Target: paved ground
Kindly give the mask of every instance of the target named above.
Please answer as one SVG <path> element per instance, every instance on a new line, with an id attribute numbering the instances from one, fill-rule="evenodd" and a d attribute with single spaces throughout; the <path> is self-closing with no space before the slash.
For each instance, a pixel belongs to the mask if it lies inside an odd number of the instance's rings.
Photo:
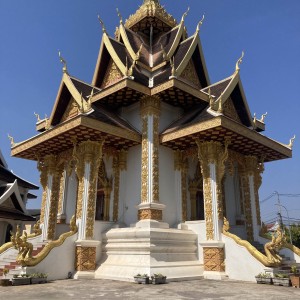
<path id="1" fill-rule="evenodd" d="M 259 285 L 255 283 L 249 283 L 233 281 L 215 281 L 203 279 L 199 280 L 180 282 L 173 282 L 162 285 L 140 285 L 132 283 L 102 280 L 65 280 L 52 282 L 40 285 L 15 286 L 9 287 L 0 287 L 0 300 L 34 300 L 71 299 L 75 300 L 80 299 L 137 299 L 173 300 L 198 299 L 250 299 L 254 300 L 259 299 L 300 299 L 300 289 L 296 289 L 291 287 L 282 287 L 266 285 Z"/>

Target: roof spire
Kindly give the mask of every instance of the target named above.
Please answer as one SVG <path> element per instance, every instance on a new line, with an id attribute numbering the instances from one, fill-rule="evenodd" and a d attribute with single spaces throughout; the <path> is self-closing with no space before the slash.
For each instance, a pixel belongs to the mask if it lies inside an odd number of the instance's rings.
<path id="1" fill-rule="evenodd" d="M 104 23 L 100 17 L 100 15 L 98 15 L 98 19 L 102 27 L 103 34 L 104 33 L 106 33 L 106 29 Z"/>
<path id="2" fill-rule="evenodd" d="M 120 19 L 120 24 L 123 24 L 123 21 L 122 16 L 118 8 L 116 8 L 118 16 Z"/>
<path id="3" fill-rule="evenodd" d="M 201 20 L 199 22 L 197 26 L 196 32 L 198 33 L 200 31 L 201 25 L 202 25 L 205 18 L 205 17 L 204 13 L 203 16 Z"/>
<path id="4" fill-rule="evenodd" d="M 67 65 L 66 61 L 62 56 L 60 51 L 58 52 L 60 61 L 63 65 L 63 70 L 62 68 L 63 72 L 64 73 L 68 74 Z"/>
<path id="5" fill-rule="evenodd" d="M 190 8 L 189 6 L 187 10 L 183 15 L 181 21 L 182 22 L 184 22 L 185 19 L 188 14 L 188 13 L 190 9 Z"/>
<path id="6" fill-rule="evenodd" d="M 158 4 L 160 4 L 159 0 L 144 0 L 143 4 L 148 4 L 146 3 L 154 2 Z"/>
<path id="7" fill-rule="evenodd" d="M 242 55 L 238 60 L 236 64 L 236 68 L 235 70 L 237 73 L 240 69 L 240 65 L 242 62 L 244 55 L 244 51 L 242 51 Z"/>

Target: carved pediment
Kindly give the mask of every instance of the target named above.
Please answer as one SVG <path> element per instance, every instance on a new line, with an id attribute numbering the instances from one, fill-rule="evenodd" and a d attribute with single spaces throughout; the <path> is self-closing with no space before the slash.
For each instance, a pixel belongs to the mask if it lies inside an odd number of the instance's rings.
<path id="1" fill-rule="evenodd" d="M 188 82 L 190 82 L 197 86 L 197 87 L 201 88 L 201 86 L 196 70 L 193 62 L 191 61 L 189 61 L 189 62 L 184 70 L 181 74 L 180 77 L 184 79 Z"/>
<path id="2" fill-rule="evenodd" d="M 242 123 L 231 98 L 228 98 L 224 104 L 223 109 L 223 114 L 228 117 L 238 122 L 238 123 Z"/>
<path id="3" fill-rule="evenodd" d="M 72 98 L 69 103 L 63 116 L 61 120 L 61 122 L 63 122 L 76 116 L 80 113 L 79 112 L 78 106 L 74 99 Z"/>
<path id="4" fill-rule="evenodd" d="M 101 88 L 104 88 L 118 81 L 123 78 L 123 75 L 113 60 L 111 59 L 108 66 Z"/>

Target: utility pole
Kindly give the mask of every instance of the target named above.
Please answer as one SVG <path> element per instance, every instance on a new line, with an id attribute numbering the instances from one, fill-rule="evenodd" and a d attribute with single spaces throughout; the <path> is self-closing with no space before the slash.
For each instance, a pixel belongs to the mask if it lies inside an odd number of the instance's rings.
<path id="1" fill-rule="evenodd" d="M 273 193 L 277 195 L 277 200 L 278 204 L 277 204 L 279 208 L 279 211 L 277 215 L 278 215 L 280 223 L 280 226 L 283 230 L 283 223 L 281 210 L 282 204 L 281 206 L 279 194 L 277 191 L 273 191 L 275 192 Z"/>

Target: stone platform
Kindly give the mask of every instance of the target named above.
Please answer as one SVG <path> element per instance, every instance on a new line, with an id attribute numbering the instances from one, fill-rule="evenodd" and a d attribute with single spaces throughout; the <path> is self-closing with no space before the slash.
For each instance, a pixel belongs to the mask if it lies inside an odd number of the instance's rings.
<path id="1" fill-rule="evenodd" d="M 161 273 L 167 276 L 169 281 L 182 280 L 201 278 L 203 275 L 203 265 L 199 262 L 197 252 L 197 236 L 193 231 L 185 229 L 170 229 L 168 224 L 150 220 L 144 220 L 137 223 L 134 227 L 126 228 L 118 228 L 109 230 L 103 237 L 102 259 L 98 268 L 95 273 L 95 278 L 122 280 L 123 281 L 133 281 L 133 277 L 137 274 L 147 274 L 151 276 L 155 273 Z"/>

